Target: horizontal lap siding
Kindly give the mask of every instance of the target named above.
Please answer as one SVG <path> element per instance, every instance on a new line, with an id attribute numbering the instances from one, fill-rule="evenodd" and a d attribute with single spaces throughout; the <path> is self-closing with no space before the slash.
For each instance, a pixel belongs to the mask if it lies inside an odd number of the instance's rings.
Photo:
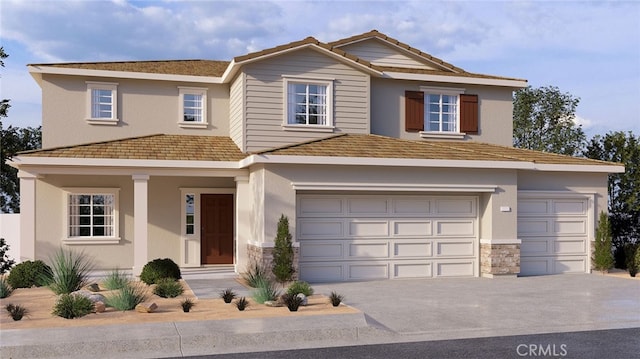
<path id="1" fill-rule="evenodd" d="M 245 68 L 246 79 L 244 104 L 246 117 L 246 151 L 254 151 L 276 147 L 314 139 L 327 137 L 330 133 L 320 132 L 283 131 L 285 98 L 282 75 L 316 78 L 328 78 L 334 80 L 334 106 L 333 110 L 335 133 L 369 133 L 369 92 L 370 80 L 368 75 L 329 57 L 312 50 L 301 50 L 256 63 Z"/>
<path id="2" fill-rule="evenodd" d="M 230 91 L 230 137 L 242 151 L 244 146 L 243 135 L 243 127 L 242 129 L 244 107 L 243 102 L 243 84 L 244 74 L 240 74 L 234 81 L 231 86 Z"/>
<path id="3" fill-rule="evenodd" d="M 368 40 L 341 47 L 340 49 L 370 62 L 376 65 L 384 66 L 403 67 L 409 67 L 427 69 L 435 69 L 411 57 L 399 52 L 399 51 L 376 40 Z"/>

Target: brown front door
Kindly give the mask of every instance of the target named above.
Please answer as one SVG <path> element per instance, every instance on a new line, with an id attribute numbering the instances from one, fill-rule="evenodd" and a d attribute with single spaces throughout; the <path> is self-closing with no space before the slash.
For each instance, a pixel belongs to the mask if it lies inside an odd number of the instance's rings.
<path id="1" fill-rule="evenodd" d="M 201 194 L 201 264 L 233 264 L 234 233 L 234 217 L 233 194 Z"/>

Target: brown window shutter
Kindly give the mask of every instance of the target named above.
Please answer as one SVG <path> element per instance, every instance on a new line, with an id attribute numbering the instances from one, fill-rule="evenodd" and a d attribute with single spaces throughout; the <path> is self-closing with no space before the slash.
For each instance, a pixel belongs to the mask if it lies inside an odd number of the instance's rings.
<path id="1" fill-rule="evenodd" d="M 478 96 L 474 95 L 460 94 L 460 132 L 474 134 L 478 134 Z"/>
<path id="2" fill-rule="evenodd" d="M 408 132 L 416 132 L 424 130 L 424 93 L 420 91 L 405 91 L 405 130 Z"/>

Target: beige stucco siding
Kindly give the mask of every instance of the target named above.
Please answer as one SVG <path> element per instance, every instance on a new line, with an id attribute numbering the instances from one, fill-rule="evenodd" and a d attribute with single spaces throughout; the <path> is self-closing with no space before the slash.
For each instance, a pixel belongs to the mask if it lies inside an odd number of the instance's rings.
<path id="1" fill-rule="evenodd" d="M 232 82 L 230 88 L 229 111 L 230 112 L 229 117 L 230 122 L 229 127 L 229 134 L 231 138 L 242 151 L 244 151 L 244 133 L 243 129 L 244 111 L 244 90 L 245 86 L 244 84 L 245 74 L 241 72 Z"/>
<path id="2" fill-rule="evenodd" d="M 36 258 L 47 261 L 53 252 L 61 246 L 75 250 L 83 250 L 88 256 L 93 257 L 97 269 L 110 269 L 114 268 L 129 269 L 133 267 L 133 238 L 134 228 L 133 207 L 133 181 L 131 176 L 48 175 L 37 181 L 36 222 Z M 181 197 L 180 188 L 236 188 L 233 178 L 171 177 L 151 176 L 148 185 L 148 220 L 148 260 L 156 258 L 170 258 L 180 264 L 181 208 Z M 99 244 L 77 245 L 65 243 L 66 233 L 64 211 L 66 204 L 65 189 L 71 187 L 94 188 L 119 188 L 119 235 L 121 239 L 119 244 Z"/>
<path id="3" fill-rule="evenodd" d="M 400 51 L 390 46 L 384 44 L 378 40 L 370 39 L 339 47 L 340 49 L 372 63 L 372 64 L 382 66 L 421 68 L 424 69 L 435 69 L 434 67 L 426 65 L 425 63 L 416 59 L 416 57 Z"/>
<path id="4" fill-rule="evenodd" d="M 326 137 L 327 132 L 314 132 L 284 131 L 283 126 L 284 120 L 285 94 L 283 76 L 294 76 L 312 79 L 333 80 L 334 88 L 334 96 L 333 109 L 335 132 L 369 133 L 369 86 L 370 80 L 368 75 L 330 57 L 312 50 L 300 50 L 248 65 L 243 69 L 246 75 L 245 106 L 246 151 L 254 151 L 272 148 L 308 140 Z"/>
<path id="5" fill-rule="evenodd" d="M 555 172 L 522 171 L 518 171 L 518 189 L 522 191 L 549 191 L 572 192 L 590 194 L 594 195 L 595 208 L 593 208 L 596 219 L 598 213 L 602 211 L 607 212 L 608 204 L 608 195 L 607 191 L 608 175 L 604 173 Z"/>
<path id="6" fill-rule="evenodd" d="M 514 170 L 464 169 L 384 167 L 309 165 L 303 167 L 290 165 L 267 165 L 264 169 L 256 170 L 256 176 L 252 175 L 254 198 L 264 204 L 264 209 L 259 213 L 254 213 L 256 241 L 272 242 L 275 237 L 278 220 L 281 214 L 288 216 L 292 234 L 295 233 L 296 205 L 296 192 L 291 183 L 313 182 L 317 184 L 338 182 L 352 184 L 409 184 L 418 185 L 422 184 L 439 185 L 485 185 L 496 186 L 496 191 L 491 193 L 447 192 L 438 192 L 422 191 L 418 192 L 376 191 L 352 191 L 348 193 L 354 194 L 427 194 L 452 196 L 461 195 L 475 195 L 479 196 L 480 230 L 481 238 L 494 239 L 515 239 L 517 235 L 517 201 L 516 174 Z M 500 211 L 501 206 L 510 206 L 513 210 L 509 212 Z M 346 193 L 342 192 L 317 191 L 317 193 Z M 259 203 L 254 208 L 261 208 Z"/>
<path id="7" fill-rule="evenodd" d="M 512 146 L 512 90 L 508 88 L 449 84 L 426 82 L 380 79 L 374 78 L 371 82 L 371 132 L 375 134 L 406 139 L 416 140 L 421 138 L 418 133 L 405 131 L 405 90 L 418 91 L 421 86 L 433 87 L 464 88 L 464 94 L 478 94 L 479 106 L 479 133 L 475 135 L 467 135 L 467 139 L 481 142 Z"/>
<path id="8" fill-rule="evenodd" d="M 44 74 L 42 82 L 43 144 L 45 148 L 108 140 L 153 134 L 181 134 L 229 136 L 229 85 L 208 84 L 105 78 L 95 78 Z M 88 124 L 87 119 L 87 81 L 117 83 L 117 114 L 119 121 L 116 126 Z M 181 128 L 178 124 L 179 116 L 179 86 L 203 88 L 207 88 L 207 115 L 208 127 L 203 129 Z"/>

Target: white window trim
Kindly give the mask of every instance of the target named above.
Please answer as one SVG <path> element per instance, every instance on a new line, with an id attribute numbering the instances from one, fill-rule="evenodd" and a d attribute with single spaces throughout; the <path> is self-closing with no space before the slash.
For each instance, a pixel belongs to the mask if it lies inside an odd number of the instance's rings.
<path id="1" fill-rule="evenodd" d="M 117 117 L 118 109 L 118 93 L 117 91 L 118 83 L 86 81 L 87 89 L 86 93 L 87 103 L 86 121 L 90 124 L 99 125 L 117 125 L 119 121 Z M 92 117 L 92 90 L 108 90 L 112 91 L 112 114 L 111 118 L 96 118 Z"/>
<path id="2" fill-rule="evenodd" d="M 333 111 L 334 94 L 333 87 L 334 79 L 323 77 L 304 77 L 283 75 L 283 115 L 284 113 L 282 127 L 286 131 L 322 132 L 333 132 L 335 128 L 334 124 Z M 315 84 L 322 85 L 327 87 L 326 92 L 326 125 L 292 124 L 289 123 L 288 89 L 290 83 L 311 84 Z"/>
<path id="3" fill-rule="evenodd" d="M 120 188 L 95 188 L 74 187 L 70 188 L 63 188 L 63 199 L 62 203 L 64 208 L 62 212 L 64 216 L 64 235 L 62 241 L 65 244 L 71 245 L 75 244 L 79 245 L 94 244 L 119 244 L 121 239 L 119 235 L 119 194 Z M 91 236 L 73 237 L 69 237 L 69 195 L 73 194 L 84 194 L 88 195 L 103 194 L 114 195 L 114 227 L 113 231 L 114 235 L 109 237 L 95 237 Z"/>
<path id="4" fill-rule="evenodd" d="M 424 94 L 425 102 L 425 110 L 424 127 L 427 128 L 429 124 L 427 120 L 427 116 L 429 112 L 427 107 L 428 103 L 427 99 L 429 94 L 436 95 L 442 95 L 457 96 L 456 113 L 456 131 L 422 131 L 418 134 L 423 138 L 459 139 L 464 139 L 467 133 L 460 132 L 460 95 L 465 93 L 465 88 L 439 87 L 433 87 L 421 86 L 420 89 Z"/>
<path id="5" fill-rule="evenodd" d="M 178 122 L 179 126 L 183 128 L 207 128 L 209 124 L 207 118 L 207 103 L 208 99 L 207 94 L 208 88 L 190 87 L 178 86 L 179 91 Z M 202 122 L 190 122 L 184 121 L 184 95 L 188 94 L 201 95 L 202 97 Z"/>

